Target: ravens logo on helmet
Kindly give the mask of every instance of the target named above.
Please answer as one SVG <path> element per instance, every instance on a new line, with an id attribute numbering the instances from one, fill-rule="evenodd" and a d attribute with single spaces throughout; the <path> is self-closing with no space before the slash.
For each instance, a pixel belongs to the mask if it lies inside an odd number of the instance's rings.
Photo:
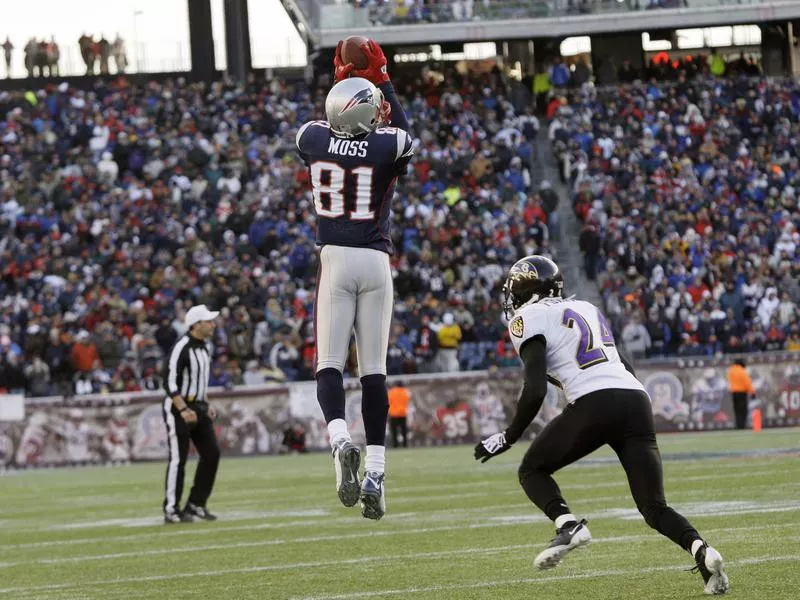
<path id="1" fill-rule="evenodd" d="M 537 302 L 543 298 L 554 297 L 561 297 L 563 292 L 563 277 L 557 265 L 550 259 L 544 256 L 532 255 L 523 258 L 516 262 L 510 269 L 505 283 L 503 287 L 504 295 L 503 309 L 507 319 L 511 319 L 516 311 L 523 306 Z"/>

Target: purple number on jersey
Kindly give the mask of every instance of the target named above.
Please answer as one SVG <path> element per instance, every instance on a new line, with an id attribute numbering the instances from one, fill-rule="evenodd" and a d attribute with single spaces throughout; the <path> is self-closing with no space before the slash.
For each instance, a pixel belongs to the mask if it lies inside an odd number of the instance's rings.
<path id="1" fill-rule="evenodd" d="M 591 328 L 584 317 L 574 310 L 568 308 L 564 310 L 562 317 L 562 325 L 572 329 L 577 325 L 580 334 L 580 338 L 576 355 L 576 361 L 580 369 L 585 369 L 591 366 L 605 362 L 608 360 L 605 353 L 602 348 L 594 346 L 594 338 Z M 606 337 L 604 332 L 602 337 Z"/>
<path id="2" fill-rule="evenodd" d="M 597 313 L 599 321 L 601 333 L 601 340 L 604 346 L 611 347 L 615 346 L 615 341 L 612 332 L 611 328 L 602 312 L 598 309 Z"/>

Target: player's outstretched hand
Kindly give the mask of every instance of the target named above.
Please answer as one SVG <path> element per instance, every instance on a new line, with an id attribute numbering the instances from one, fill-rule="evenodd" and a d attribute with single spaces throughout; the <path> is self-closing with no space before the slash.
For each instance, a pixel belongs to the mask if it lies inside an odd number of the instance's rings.
<path id="1" fill-rule="evenodd" d="M 512 445 L 507 441 L 505 432 L 499 432 L 479 442 L 475 447 L 474 454 L 474 458 L 484 463 L 490 459 L 510 449 Z"/>
<path id="2" fill-rule="evenodd" d="M 358 70 L 352 70 L 352 75 L 364 78 L 368 80 L 376 86 L 390 81 L 387 69 L 387 60 L 379 44 L 372 40 L 360 45 L 361 49 L 368 58 L 369 64 L 367 68 Z"/>
<path id="3" fill-rule="evenodd" d="M 354 64 L 350 63 L 344 64 L 341 57 L 341 52 L 343 41 L 340 40 L 335 51 L 334 62 L 334 81 L 337 83 L 349 77 L 354 68 Z"/>

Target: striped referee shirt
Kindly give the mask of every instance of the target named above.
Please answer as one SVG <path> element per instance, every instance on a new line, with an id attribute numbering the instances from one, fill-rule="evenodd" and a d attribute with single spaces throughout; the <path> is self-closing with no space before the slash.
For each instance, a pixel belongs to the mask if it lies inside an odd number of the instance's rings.
<path id="1" fill-rule="evenodd" d="M 167 396 L 172 397 L 179 394 L 186 403 L 201 402 L 207 401 L 207 393 L 210 374 L 210 355 L 206 343 L 193 337 L 187 333 L 176 342 L 170 353 L 164 378 L 164 385 Z"/>

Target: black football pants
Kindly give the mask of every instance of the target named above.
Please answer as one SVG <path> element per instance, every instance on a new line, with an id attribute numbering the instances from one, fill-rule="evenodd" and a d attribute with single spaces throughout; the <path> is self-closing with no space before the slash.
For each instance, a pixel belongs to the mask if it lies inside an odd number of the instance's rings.
<path id="1" fill-rule="evenodd" d="M 744 429 L 746 428 L 748 413 L 748 392 L 732 392 L 732 400 L 735 417 L 736 429 Z"/>
<path id="2" fill-rule="evenodd" d="M 179 413 L 174 407 L 170 398 L 166 398 L 162 410 L 166 425 L 169 456 L 165 485 L 165 496 L 163 506 L 164 512 L 180 512 L 186 463 L 190 441 L 194 444 L 199 456 L 194 482 L 187 501 L 197 506 L 205 506 L 213 488 L 220 457 L 220 450 L 211 418 L 207 415 L 207 407 L 202 404 L 192 407 L 198 415 L 197 423 L 190 429 Z"/>
<path id="3" fill-rule="evenodd" d="M 390 428 L 393 446 L 395 448 L 399 447 L 399 438 L 401 435 L 403 440 L 402 447 L 408 447 L 408 438 L 407 417 L 390 417 Z"/>
<path id="4" fill-rule="evenodd" d="M 662 463 L 655 435 L 654 421 L 649 398 L 644 392 L 634 390 L 608 389 L 590 393 L 580 398 L 549 423 L 535 439 L 524 457 L 519 470 L 520 483 L 528 496 L 551 520 L 570 512 L 558 486 L 550 475 L 607 444 L 615 451 L 626 473 L 633 499 L 648 525 L 689 551 L 692 542 L 700 537 L 688 520 L 667 505 L 664 494 Z"/>

